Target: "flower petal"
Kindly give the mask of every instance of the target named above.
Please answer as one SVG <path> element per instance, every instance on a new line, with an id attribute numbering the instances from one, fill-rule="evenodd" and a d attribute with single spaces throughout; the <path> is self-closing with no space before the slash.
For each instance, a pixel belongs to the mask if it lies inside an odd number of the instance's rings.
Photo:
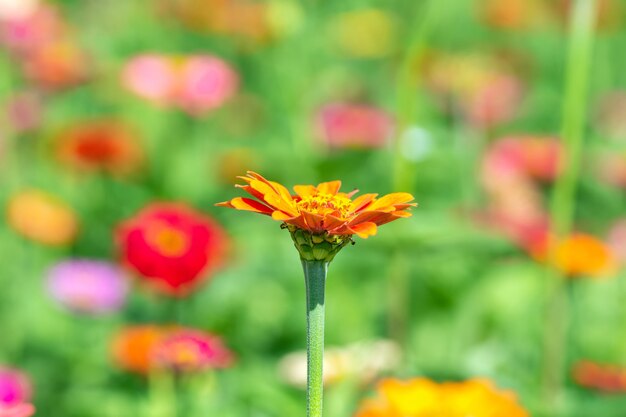
<path id="1" fill-rule="evenodd" d="M 382 211 L 395 211 L 394 205 L 407 203 L 413 200 L 414 198 L 411 194 L 407 193 L 391 193 L 371 203 L 366 209 L 367 210 L 375 211 L 373 210 Z"/>
<path id="2" fill-rule="evenodd" d="M 353 231 L 353 233 L 362 238 L 367 238 L 376 234 L 377 232 L 377 225 L 373 223 L 369 222 L 365 222 L 352 226 L 348 227 Z"/>
<path id="3" fill-rule="evenodd" d="M 324 216 L 323 224 L 324 228 L 324 229 L 330 232 L 331 232 L 336 229 L 347 223 L 347 221 L 331 214 Z"/>
<path id="4" fill-rule="evenodd" d="M 321 193 L 335 195 L 339 190 L 341 186 L 341 181 L 337 180 L 336 181 L 326 182 L 321 183 L 316 187 L 318 192 Z"/>
<path id="5" fill-rule="evenodd" d="M 303 197 L 310 196 L 315 194 L 317 190 L 313 185 L 297 185 L 293 187 L 297 195 L 303 198 Z"/>
<path id="6" fill-rule="evenodd" d="M 272 213 L 272 209 L 269 207 L 255 200 L 243 197 L 237 197 L 229 201 L 216 204 L 218 206 L 233 208 L 238 210 L 251 211 L 269 215 Z"/>
<path id="7" fill-rule="evenodd" d="M 351 204 L 349 211 L 351 213 L 361 210 L 373 201 L 374 201 L 378 194 L 363 194 L 355 199 Z"/>
<path id="8" fill-rule="evenodd" d="M 301 213 L 310 231 L 317 233 L 324 231 L 323 223 L 324 217 L 317 214 L 311 213 L 306 211 L 302 211 Z"/>

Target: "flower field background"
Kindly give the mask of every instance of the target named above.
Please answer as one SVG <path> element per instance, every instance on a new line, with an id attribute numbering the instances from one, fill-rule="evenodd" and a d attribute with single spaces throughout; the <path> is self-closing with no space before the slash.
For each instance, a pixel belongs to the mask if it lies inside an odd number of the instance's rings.
<path id="1" fill-rule="evenodd" d="M 244 417 L 305 416 L 306 357 L 305 288 L 297 250 L 281 223 L 215 206 L 243 194 L 232 188 L 250 170 L 289 187 L 341 179 L 343 192 L 410 193 L 418 204 L 407 218 L 380 228 L 359 229 L 329 269 L 326 293 L 325 415 L 336 417 L 626 417 L 626 201 L 626 2 L 619 0 L 395 0 L 296 1 L 292 0 L 0 0 L 0 291 L 0 417 Z"/>

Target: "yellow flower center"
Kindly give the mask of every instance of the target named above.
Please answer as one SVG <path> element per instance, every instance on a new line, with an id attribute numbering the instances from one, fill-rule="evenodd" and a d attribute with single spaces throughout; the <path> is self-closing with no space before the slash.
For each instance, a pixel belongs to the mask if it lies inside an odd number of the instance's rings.
<path id="1" fill-rule="evenodd" d="M 147 240 L 151 246 L 158 251 L 161 255 L 169 257 L 177 257 L 183 255 L 187 250 L 190 244 L 189 239 L 183 232 L 171 227 L 167 225 L 159 225 L 148 230 L 147 236 Z"/>
<path id="2" fill-rule="evenodd" d="M 321 214 L 321 215 L 337 211 L 343 216 L 347 214 L 351 204 L 351 199 L 337 195 L 321 193 L 317 193 L 313 195 L 303 197 L 300 201 L 297 202 L 297 208 L 299 212 L 304 211 L 315 214 Z"/>

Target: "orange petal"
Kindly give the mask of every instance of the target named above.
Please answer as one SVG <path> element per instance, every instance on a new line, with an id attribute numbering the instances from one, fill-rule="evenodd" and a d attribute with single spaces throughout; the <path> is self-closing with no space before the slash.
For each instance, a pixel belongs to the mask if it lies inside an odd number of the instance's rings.
<path id="1" fill-rule="evenodd" d="M 315 194 L 317 190 L 314 186 L 310 185 L 297 185 L 293 187 L 295 192 L 298 196 L 303 197 L 310 196 Z"/>
<path id="2" fill-rule="evenodd" d="M 301 213 L 310 231 L 318 233 L 324 230 L 322 224 L 324 217 L 317 214 L 314 214 L 306 211 L 302 211 Z"/>
<path id="3" fill-rule="evenodd" d="M 386 217 L 379 219 L 376 223 L 376 224 L 381 225 L 397 220 L 397 219 L 411 217 L 412 215 L 411 213 L 403 211 L 397 211 L 390 213 L 386 213 L 387 215 Z"/>
<path id="4" fill-rule="evenodd" d="M 247 193 L 260 200 L 264 199 L 262 194 L 250 186 L 248 185 L 241 185 L 237 184 L 236 187 L 240 188 L 247 192 Z"/>
<path id="5" fill-rule="evenodd" d="M 414 198 L 411 194 L 407 193 L 393 193 L 384 196 L 381 198 L 371 203 L 365 210 L 370 210 L 391 211 L 395 210 L 394 205 L 407 203 L 413 200 Z"/>
<path id="6" fill-rule="evenodd" d="M 349 213 L 355 212 L 360 210 L 366 206 L 370 203 L 376 198 L 378 194 L 365 194 L 356 198 L 352 203 L 349 209 Z"/>
<path id="7" fill-rule="evenodd" d="M 271 206 L 274 208 L 282 211 L 293 216 L 297 216 L 298 212 L 294 205 L 290 202 L 285 201 L 280 195 L 273 193 L 275 194 L 268 194 L 264 196 L 264 200 Z"/>
<path id="8" fill-rule="evenodd" d="M 321 193 L 335 195 L 339 190 L 341 186 L 341 181 L 337 180 L 338 181 L 334 181 L 321 183 L 316 187 L 318 192 Z"/>
<path id="9" fill-rule="evenodd" d="M 285 221 L 285 223 L 291 224 L 301 229 L 308 230 L 308 227 L 304 220 L 303 215 L 299 215 L 283 221 Z"/>
<path id="10" fill-rule="evenodd" d="M 223 206 L 234 208 L 238 210 L 251 211 L 269 215 L 272 213 L 272 209 L 261 203 L 255 200 L 250 199 L 248 198 L 238 197 L 233 199 L 228 202 L 222 203 L 217 204 Z"/>
<path id="11" fill-rule="evenodd" d="M 270 181 L 270 183 L 285 201 L 289 201 L 293 200 L 293 198 L 288 190 L 288 189 L 278 182 Z"/>
<path id="12" fill-rule="evenodd" d="M 377 233 L 377 228 L 376 224 L 369 222 L 363 222 L 365 223 L 360 223 L 356 225 L 348 227 L 353 231 L 354 235 L 355 234 L 364 239 L 374 235 Z"/>
<path id="13" fill-rule="evenodd" d="M 323 221 L 323 225 L 324 229 L 330 232 L 336 229 L 345 224 L 346 224 L 346 220 L 344 220 L 336 216 L 332 215 L 326 215 Z"/>
<path id="14" fill-rule="evenodd" d="M 347 224 L 351 227 L 354 225 L 365 222 L 371 222 L 377 224 L 381 224 L 380 222 L 385 220 L 391 213 L 380 211 L 372 211 L 366 210 L 362 211 L 350 220 Z"/>

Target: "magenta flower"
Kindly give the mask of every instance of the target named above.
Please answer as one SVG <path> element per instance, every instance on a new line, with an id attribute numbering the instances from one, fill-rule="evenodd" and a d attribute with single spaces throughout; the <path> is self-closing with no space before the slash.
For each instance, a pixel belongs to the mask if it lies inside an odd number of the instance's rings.
<path id="1" fill-rule="evenodd" d="M 392 117 L 383 110 L 372 106 L 361 104 L 333 103 L 322 107 L 316 116 L 316 124 L 321 138 L 332 148 L 376 148 L 383 147 L 394 133 L 394 123 Z"/>
<path id="2" fill-rule="evenodd" d="M 190 114 L 198 116 L 221 106 L 237 93 L 239 81 L 238 76 L 231 66 L 219 58 L 208 55 L 193 55 L 180 57 L 158 54 L 145 54 L 136 57 L 129 61 L 123 71 L 122 82 L 126 88 L 140 97 L 163 106 L 175 106 Z"/>
<path id="3" fill-rule="evenodd" d="M 110 313 L 118 310 L 124 304 L 128 287 L 127 280 L 121 268 L 111 263 L 91 260 L 67 260 L 56 265 L 48 273 L 48 287 L 51 294 L 60 304 L 73 311 L 81 313 L 96 314 Z"/>
<path id="4" fill-rule="evenodd" d="M 30 382 L 27 376 L 20 371 L 8 368 L 0 368 L 0 417 L 28 417 L 34 413 L 34 407 L 29 403 L 32 394 L 32 390 Z"/>

